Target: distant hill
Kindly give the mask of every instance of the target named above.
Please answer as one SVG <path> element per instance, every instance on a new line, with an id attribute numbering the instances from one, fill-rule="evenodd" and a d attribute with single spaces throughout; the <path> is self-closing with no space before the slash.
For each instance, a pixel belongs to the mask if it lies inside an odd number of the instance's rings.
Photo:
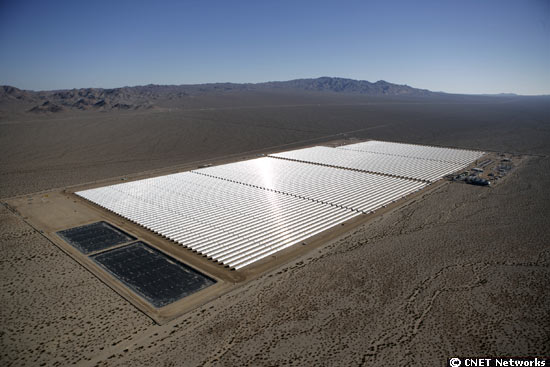
<path id="1" fill-rule="evenodd" d="M 109 89 L 95 88 L 87 88 L 66 90 L 44 91 L 28 91 L 9 86 L 2 86 L 0 89 L 0 106 L 16 108 L 18 107 L 26 108 L 26 111 L 32 113 L 54 113 L 69 110 L 125 110 L 148 109 L 153 107 L 151 101 L 159 97 L 159 94 L 154 92 L 155 88 L 145 87 L 129 87 Z"/>
<path id="2" fill-rule="evenodd" d="M 51 101 L 47 101 L 42 104 L 34 107 L 29 110 L 28 112 L 39 113 L 44 113 L 51 112 L 53 113 L 63 111 L 62 107 L 50 102 Z"/>
<path id="3" fill-rule="evenodd" d="M 155 108 L 158 102 L 164 106 L 172 104 L 177 105 L 179 100 L 183 100 L 197 96 L 225 94 L 243 91 L 251 92 L 258 91 L 283 91 L 349 94 L 371 96 L 401 96 L 424 97 L 444 94 L 416 88 L 405 85 L 400 85 L 382 81 L 372 83 L 368 81 L 329 77 L 322 77 L 313 79 L 298 79 L 287 81 L 275 81 L 260 83 L 217 83 L 190 85 L 149 85 L 108 89 L 98 88 L 87 88 L 64 90 L 42 91 L 33 91 L 23 90 L 10 86 L 0 86 L 0 106 L 4 109 L 8 108 L 33 113 L 56 113 L 69 110 L 96 110 L 100 111 L 119 110 L 134 110 Z"/>
<path id="4" fill-rule="evenodd" d="M 498 93 L 496 94 L 479 94 L 482 96 L 502 97 L 516 97 L 520 95 L 513 93 Z"/>
<path id="5" fill-rule="evenodd" d="M 396 95 L 412 95 L 417 96 L 432 95 L 436 93 L 423 89 L 419 89 L 404 85 L 393 84 L 382 80 L 372 83 L 368 81 L 330 77 L 322 77 L 314 79 L 297 79 L 288 81 L 260 83 L 255 85 L 259 88 L 296 89 L 310 91 L 326 91 L 340 93 L 345 93 L 362 94 L 375 96 Z"/>

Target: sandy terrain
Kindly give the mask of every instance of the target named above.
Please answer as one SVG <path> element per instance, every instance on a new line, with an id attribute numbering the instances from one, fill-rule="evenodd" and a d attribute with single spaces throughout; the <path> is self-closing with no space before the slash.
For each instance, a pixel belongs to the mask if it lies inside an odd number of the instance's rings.
<path id="1" fill-rule="evenodd" d="M 1 361 L 3 365 L 132 365 L 442 365 L 451 356 L 550 355 L 550 297 L 547 290 L 550 279 L 550 160 L 546 155 L 550 153 L 550 112 L 547 100 L 530 99 L 508 100 L 504 103 L 384 103 L 368 105 L 315 105 L 167 111 L 65 114 L 61 117 L 3 118 L 0 127 L 0 197 L 7 197 L 245 152 L 354 131 L 353 136 L 533 154 L 494 187 L 486 188 L 451 182 L 395 211 L 389 213 L 177 319 L 159 327 L 5 207 L 0 207 L 0 243 Z"/>
<path id="2" fill-rule="evenodd" d="M 23 116 L 7 114 L 0 122 L 0 198 L 134 173 L 196 161 L 224 157 L 228 155 L 299 142 L 303 144 L 321 138 L 332 140 L 344 132 L 351 132 L 349 136 L 492 150 L 521 151 L 537 154 L 545 154 L 550 136 L 548 129 L 549 112 L 548 99 L 505 99 L 490 103 L 484 100 L 474 103 L 428 101 L 424 103 L 407 101 L 381 102 L 369 99 L 359 104 L 355 97 L 348 101 L 339 96 L 334 101 L 323 99 L 312 101 L 311 97 L 295 100 L 296 106 L 289 106 L 284 99 L 279 106 L 265 106 L 271 99 L 255 101 L 257 106 L 248 106 L 251 101 L 245 96 L 240 100 L 231 99 L 234 107 L 223 107 L 223 100 L 210 109 L 195 108 L 142 112 L 120 112 L 104 113 L 96 112 L 66 113 L 40 117 L 30 114 Z"/>

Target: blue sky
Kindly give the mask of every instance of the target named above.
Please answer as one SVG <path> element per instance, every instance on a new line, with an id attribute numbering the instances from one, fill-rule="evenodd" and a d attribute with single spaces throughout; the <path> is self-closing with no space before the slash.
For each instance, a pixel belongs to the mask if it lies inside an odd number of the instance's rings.
<path id="1" fill-rule="evenodd" d="M 534 0 L 342 1 L 115 1 L 0 1 L 0 83 L 34 90 L 88 87 L 114 87 L 149 84 L 184 84 L 214 82 L 255 82 L 325 76 L 336 76 L 373 81 L 381 80 L 439 91 L 462 93 L 488 93 L 511 92 L 523 94 L 550 94 L 550 0 Z"/>

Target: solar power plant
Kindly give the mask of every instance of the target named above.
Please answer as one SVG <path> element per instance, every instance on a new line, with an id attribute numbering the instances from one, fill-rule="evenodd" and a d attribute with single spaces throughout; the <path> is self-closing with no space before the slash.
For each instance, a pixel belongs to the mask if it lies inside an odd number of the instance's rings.
<path id="1" fill-rule="evenodd" d="M 115 227 L 105 222 L 97 222 L 94 223 L 57 232 L 58 235 L 71 245 L 76 248 L 82 253 L 87 254 L 102 250 L 127 242 L 135 240 L 135 238 Z"/>
<path id="2" fill-rule="evenodd" d="M 398 156 L 424 159 L 445 162 L 457 163 L 467 165 L 483 156 L 484 152 L 449 148 L 399 143 L 376 141 L 370 141 L 347 145 L 338 147 L 338 149 L 352 150 Z"/>
<path id="3" fill-rule="evenodd" d="M 162 307 L 216 283 L 214 280 L 141 242 L 136 242 L 129 245 L 110 250 L 91 256 L 93 260 L 135 292 L 145 299 L 155 307 Z"/>
<path id="4" fill-rule="evenodd" d="M 352 210 L 366 213 L 423 188 L 427 185 L 422 182 L 343 169 L 339 169 L 323 166 L 268 157 L 264 157 L 250 160 L 201 169 L 192 172 L 276 192 L 299 197 L 305 199 L 342 207 Z"/>
<path id="5" fill-rule="evenodd" d="M 449 174 L 464 168 L 468 164 L 432 160 L 385 154 L 333 148 L 321 146 L 306 148 L 269 155 L 273 157 L 315 164 L 383 174 L 429 182 L 434 182 Z"/>
<path id="6" fill-rule="evenodd" d="M 245 161 L 81 191 L 76 194 L 156 233 L 233 269 L 239 269 L 265 258 L 361 214 L 369 212 L 421 189 L 428 184 L 465 167 L 484 153 L 452 149 L 373 141 L 339 148 L 313 147 L 275 154 L 271 156 Z"/>
<path id="7" fill-rule="evenodd" d="M 346 209 L 254 187 L 189 172 L 184 172 L 77 192 L 76 194 L 124 217 L 148 229 L 223 264 L 235 269 L 241 268 L 271 255 L 356 216 L 360 213 Z"/>

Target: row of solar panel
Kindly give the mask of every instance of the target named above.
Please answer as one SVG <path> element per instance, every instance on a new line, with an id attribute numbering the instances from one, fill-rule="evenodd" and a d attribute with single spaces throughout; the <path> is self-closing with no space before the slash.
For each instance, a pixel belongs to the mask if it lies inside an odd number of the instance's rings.
<path id="1" fill-rule="evenodd" d="M 484 154 L 484 152 L 468 150 L 410 144 L 376 141 L 373 140 L 369 141 L 337 147 L 340 149 L 391 155 L 444 162 L 457 163 L 467 165 L 479 158 Z"/>
<path id="2" fill-rule="evenodd" d="M 254 159 L 192 171 L 198 174 L 209 176 L 229 181 L 295 196 L 310 200 L 337 206 L 365 213 L 372 211 L 390 202 L 401 198 L 424 187 L 425 183 L 416 181 L 341 169 L 336 169 L 328 167 L 266 157 Z"/>
<path id="3" fill-rule="evenodd" d="M 233 268 L 238 269 L 261 259 L 358 215 L 358 213 L 341 208 L 278 193 L 188 172 L 88 190 L 77 194 L 159 234 Z"/>
<path id="4" fill-rule="evenodd" d="M 270 155 L 272 157 L 334 167 L 337 167 L 394 176 L 430 182 L 434 182 L 449 174 L 457 171 L 468 165 L 465 163 L 457 163 L 407 157 L 402 156 L 333 148 L 320 146 L 284 152 Z"/>

